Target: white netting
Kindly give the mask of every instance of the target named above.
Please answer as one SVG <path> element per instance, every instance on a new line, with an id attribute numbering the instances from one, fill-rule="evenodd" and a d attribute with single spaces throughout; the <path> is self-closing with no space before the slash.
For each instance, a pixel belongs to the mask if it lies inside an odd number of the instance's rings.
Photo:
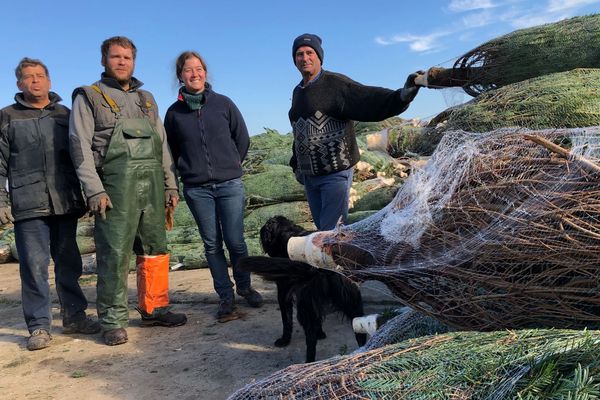
<path id="1" fill-rule="evenodd" d="M 440 333 L 446 333 L 448 328 L 435 319 L 417 312 L 407 306 L 393 311 L 394 316 L 379 327 L 373 336 L 369 338 L 366 344 L 355 351 L 355 353 L 359 353 L 379 348 L 384 346 L 401 342 L 408 339 L 432 335 Z"/>
<path id="2" fill-rule="evenodd" d="M 310 239 L 340 266 L 340 272 L 356 280 L 376 279 L 386 283 L 395 294 L 408 305 L 454 327 L 483 330 L 523 327 L 593 327 L 600 326 L 600 144 L 600 127 L 530 131 L 510 127 L 483 134 L 456 131 L 447 133 L 423 171 L 415 171 L 390 204 L 372 217 L 334 231 L 319 233 Z"/>

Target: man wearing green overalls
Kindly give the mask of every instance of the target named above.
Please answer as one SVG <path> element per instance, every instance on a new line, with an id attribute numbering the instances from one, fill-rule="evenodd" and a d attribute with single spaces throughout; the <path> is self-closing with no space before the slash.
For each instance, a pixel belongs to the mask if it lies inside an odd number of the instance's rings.
<path id="1" fill-rule="evenodd" d="M 169 259 L 167 252 L 165 225 L 165 206 L 175 207 L 179 199 L 173 161 L 165 139 L 165 133 L 154 98 L 149 92 L 140 89 L 142 83 L 133 76 L 137 48 L 129 38 L 116 36 L 105 40 L 101 46 L 102 62 L 105 70 L 100 81 L 74 91 L 69 135 L 72 159 L 87 199 L 89 211 L 95 214 L 95 237 L 97 252 L 97 307 L 105 344 L 116 345 L 127 342 L 128 311 L 127 302 L 127 277 L 132 248 L 137 257 L 138 310 L 142 317 L 142 325 L 180 326 L 188 320 L 185 315 L 169 311 L 168 286 Z"/>

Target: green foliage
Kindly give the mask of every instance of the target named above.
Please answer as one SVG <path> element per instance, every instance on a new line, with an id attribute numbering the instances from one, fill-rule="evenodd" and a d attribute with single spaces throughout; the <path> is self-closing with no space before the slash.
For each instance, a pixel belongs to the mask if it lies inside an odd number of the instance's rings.
<path id="1" fill-rule="evenodd" d="M 88 275 L 86 276 L 81 276 L 83 277 L 79 278 L 79 282 L 80 286 L 89 286 L 96 285 L 97 281 L 97 276 L 95 275 Z"/>
<path id="2" fill-rule="evenodd" d="M 307 203 L 303 201 L 299 202 L 288 202 L 264 206 L 251 211 L 245 218 L 244 221 L 245 230 L 246 235 L 258 235 L 258 232 L 267 220 L 272 217 L 278 215 L 282 215 L 292 220 L 296 223 L 302 225 L 311 221 L 312 221 L 311 215 Z"/>
<path id="3" fill-rule="evenodd" d="M 347 225 L 349 225 L 359 221 L 368 217 L 378 212 L 380 210 L 369 210 L 365 211 L 355 211 L 349 212 L 347 220 Z"/>
<path id="4" fill-rule="evenodd" d="M 208 264 L 204 252 L 204 247 L 197 231 L 195 236 L 198 240 L 197 242 L 189 243 L 168 243 L 168 251 L 170 255 L 171 264 L 180 263 L 184 264 L 184 269 L 192 269 L 207 268 Z M 255 256 L 264 255 L 259 240 L 256 236 L 246 235 L 245 237 L 245 241 L 247 245 L 249 256 Z M 135 262 L 133 265 L 133 269 L 135 269 Z"/>
<path id="5" fill-rule="evenodd" d="M 355 132 L 357 136 L 364 136 L 368 134 L 375 133 L 387 128 L 398 126 L 404 123 L 403 119 L 399 117 L 392 117 L 383 121 L 377 122 L 357 122 L 355 125 Z"/>
<path id="6" fill-rule="evenodd" d="M 180 202 L 175 209 L 174 218 L 174 227 L 192 227 L 196 226 L 195 221 L 189 209 L 182 196 L 181 197 Z"/>
<path id="7" fill-rule="evenodd" d="M 261 172 L 266 164 L 273 164 L 288 165 L 292 154 L 293 135 L 291 133 L 286 135 L 281 135 L 276 130 L 265 128 L 265 132 L 259 135 L 250 137 L 250 146 L 247 157 L 242 164 L 245 174 L 251 174 Z"/>
<path id="8" fill-rule="evenodd" d="M 356 200 L 351 211 L 353 212 L 375 210 L 380 210 L 390 203 L 398 190 L 398 186 L 391 186 L 387 187 L 383 187 L 376 190 L 370 191 L 362 194 L 360 198 Z M 360 192 L 360 182 L 355 185 Z"/>
<path id="9" fill-rule="evenodd" d="M 87 376 L 87 373 L 84 371 L 74 371 L 71 375 L 72 378 L 81 378 Z"/>
<path id="10" fill-rule="evenodd" d="M 305 198 L 303 186 L 297 182 L 290 167 L 281 165 L 267 165 L 263 167 L 263 172 L 245 175 L 243 178 L 246 194 L 247 206 L 247 211 L 252 209 L 265 205 L 291 201 L 303 201 Z"/>
<path id="11" fill-rule="evenodd" d="M 201 240 L 198 229 L 195 223 L 192 225 L 175 225 L 171 231 L 166 231 L 168 243 L 173 243 L 184 244 L 193 243 L 197 243 L 201 242 Z"/>
<path id="12" fill-rule="evenodd" d="M 474 132 L 487 132 L 498 128 L 519 126 L 532 129 L 553 128 L 574 128 L 600 125 L 600 69 L 577 69 L 571 71 L 552 74 L 509 85 L 484 93 L 472 101 L 464 105 L 446 110 L 431 121 L 430 126 L 446 121 L 446 130 L 459 129 Z"/>
<path id="13" fill-rule="evenodd" d="M 538 76 L 571 70 L 575 68 L 600 68 L 600 14 L 596 14 L 567 19 L 554 23 L 518 30 L 485 43 L 472 50 L 458 59 L 454 64 L 454 68 L 474 67 L 476 70 L 472 85 L 466 85 L 465 90 L 469 93 L 475 95 L 480 92 L 533 78 Z"/>
<path id="14" fill-rule="evenodd" d="M 95 242 L 94 238 L 91 236 L 77 236 L 76 239 L 79 250 L 81 254 L 86 254 L 93 253 L 96 251 Z"/>
<path id="15" fill-rule="evenodd" d="M 11 227 L 0 231 L 0 239 L 3 241 L 10 243 L 14 242 L 14 238 L 15 236 L 14 231 L 14 227 L 11 226 Z"/>
<path id="16" fill-rule="evenodd" d="M 376 397 L 393 393 L 397 398 L 418 399 L 451 399 L 459 393 L 463 395 L 468 394 L 465 398 L 498 400 L 507 398 L 528 399 L 576 399 L 580 400 L 600 398 L 600 363 L 597 356 L 600 345 L 600 335 L 597 331 L 587 332 L 552 330 L 543 331 L 533 330 L 483 333 L 469 332 L 460 332 L 409 340 L 386 348 L 387 356 L 369 366 L 359 379 L 358 385 L 367 393 Z"/>
<path id="17" fill-rule="evenodd" d="M 427 156 L 432 154 L 443 135 L 443 130 L 432 128 L 415 127 L 408 125 L 404 125 L 395 127 L 389 130 L 389 146 L 388 151 L 391 156 L 395 157 L 410 156 L 415 154 Z"/>

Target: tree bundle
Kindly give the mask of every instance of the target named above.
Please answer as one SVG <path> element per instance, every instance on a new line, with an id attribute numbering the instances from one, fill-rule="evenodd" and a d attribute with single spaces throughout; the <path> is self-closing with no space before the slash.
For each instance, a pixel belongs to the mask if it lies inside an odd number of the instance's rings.
<path id="1" fill-rule="evenodd" d="M 337 357 L 315 363 L 291 366 L 246 386 L 231 396 L 230 400 L 300 399 L 304 400 L 321 399 L 467 399 L 490 400 L 519 399 L 594 399 L 600 397 L 600 360 L 597 355 L 600 347 L 600 333 L 593 331 L 532 330 L 528 331 L 503 331 L 488 333 L 460 332 L 434 336 L 427 336 L 344 357 Z"/>
<path id="2" fill-rule="evenodd" d="M 506 128 L 492 133 L 476 134 L 457 131 L 446 134 L 425 169 L 411 176 L 388 206 L 369 218 L 331 232 L 323 232 L 302 240 L 313 244 L 324 255 L 332 255 L 334 263 L 328 263 L 326 257 L 308 253 L 307 261 L 339 269 L 344 274 L 358 281 L 373 279 L 382 281 L 406 304 L 455 328 L 481 330 L 531 327 L 600 328 L 600 127 L 533 131 Z"/>
<path id="3" fill-rule="evenodd" d="M 460 86 L 471 96 L 476 96 L 486 91 L 542 75 L 570 70 L 576 68 L 600 68 L 600 14 L 576 17 L 558 22 L 515 31 L 511 33 L 489 41 L 466 53 L 456 61 L 451 69 L 433 68 L 428 71 L 427 82 L 428 87 L 443 87 Z"/>
<path id="4" fill-rule="evenodd" d="M 518 126 L 533 129 L 556 128 L 570 128 L 600 125 L 600 69 L 577 69 L 569 71 L 547 75 L 508 85 L 485 93 L 468 103 L 446 110 L 431 121 L 429 130 L 442 122 L 445 130 L 459 129 L 474 132 L 485 132 L 504 127 Z"/>

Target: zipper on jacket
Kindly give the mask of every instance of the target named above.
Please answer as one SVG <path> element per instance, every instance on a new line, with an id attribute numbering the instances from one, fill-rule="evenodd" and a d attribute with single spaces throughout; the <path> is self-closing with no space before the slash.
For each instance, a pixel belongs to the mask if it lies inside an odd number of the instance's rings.
<path id="1" fill-rule="evenodd" d="M 46 212 L 46 211 L 52 215 L 55 214 L 53 205 L 52 198 L 48 184 L 48 178 L 47 173 L 48 169 L 47 162 L 46 152 L 48 148 L 48 144 L 46 142 L 47 138 L 43 135 L 40 124 L 40 120 L 42 119 L 45 109 L 45 108 L 40 110 L 40 116 L 35 119 L 35 123 L 37 132 L 41 147 L 41 152 L 43 156 L 44 174 L 44 180 L 46 188 L 45 192 L 48 198 L 48 209 L 41 209 L 40 211 Z"/>
<path id="2" fill-rule="evenodd" d="M 201 117 L 202 113 L 200 108 L 197 111 L 198 122 L 198 126 L 200 133 L 202 144 L 203 150 L 206 155 L 207 165 L 207 174 L 209 182 L 213 180 L 212 166 L 210 158 L 210 153 L 208 152 L 208 148 L 205 137 L 206 133 L 204 129 L 203 121 Z"/>

